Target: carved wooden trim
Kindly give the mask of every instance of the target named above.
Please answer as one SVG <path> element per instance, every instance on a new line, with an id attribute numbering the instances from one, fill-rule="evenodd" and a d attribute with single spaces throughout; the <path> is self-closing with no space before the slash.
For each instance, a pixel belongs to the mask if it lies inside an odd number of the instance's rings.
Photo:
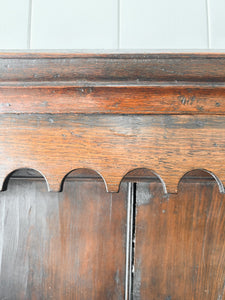
<path id="1" fill-rule="evenodd" d="M 220 191 L 224 193 L 225 175 L 224 159 L 225 154 L 225 54 L 65 54 L 5 53 L 0 55 L 0 121 L 1 125 L 0 138 L 0 183 L 3 187 L 5 180 L 15 169 L 30 168 L 40 171 L 48 182 L 49 190 L 56 191 L 61 190 L 63 178 L 73 169 L 86 168 L 94 170 L 102 176 L 109 192 L 116 192 L 123 177 L 130 171 L 137 168 L 149 168 L 161 178 L 165 192 L 174 193 L 180 180 L 185 173 L 194 169 L 205 169 L 218 181 Z"/>

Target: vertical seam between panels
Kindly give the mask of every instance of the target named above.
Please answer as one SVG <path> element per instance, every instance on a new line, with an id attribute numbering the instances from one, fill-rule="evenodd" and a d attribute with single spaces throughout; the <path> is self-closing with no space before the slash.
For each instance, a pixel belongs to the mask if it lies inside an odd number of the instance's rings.
<path id="1" fill-rule="evenodd" d="M 209 1 L 211 0 L 206 0 L 206 13 L 207 29 L 207 45 L 210 50 L 212 46 L 211 43 L 211 24 L 210 11 L 209 7 L 210 7 Z"/>
<path id="2" fill-rule="evenodd" d="M 28 23 L 27 38 L 27 48 L 30 49 L 31 47 L 31 33 L 32 17 L 32 7 L 33 3 L 32 0 L 29 0 L 29 4 L 28 19 Z"/>
<path id="3" fill-rule="evenodd" d="M 120 25 L 121 9 L 121 5 L 120 0 L 118 0 L 117 5 L 118 6 L 117 9 L 117 48 L 120 49 Z"/>
<path id="4" fill-rule="evenodd" d="M 131 300 L 132 298 L 133 290 L 134 268 L 135 236 L 135 228 L 136 206 L 136 187 L 135 183 L 129 182 L 128 185 L 127 207 L 127 216 L 126 237 L 126 270 L 125 275 L 126 273 L 125 284 L 125 300 Z"/>

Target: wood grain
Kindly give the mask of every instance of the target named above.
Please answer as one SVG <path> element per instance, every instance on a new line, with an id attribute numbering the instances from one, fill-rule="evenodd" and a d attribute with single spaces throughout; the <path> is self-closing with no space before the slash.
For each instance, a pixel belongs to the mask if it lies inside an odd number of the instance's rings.
<path id="1" fill-rule="evenodd" d="M 50 190 L 60 190 L 62 180 L 67 173 L 76 168 L 86 168 L 96 170 L 104 179 L 108 190 L 112 192 L 118 191 L 120 181 L 128 171 L 141 167 L 151 169 L 159 175 L 164 183 L 164 192 L 175 192 L 180 178 L 187 172 L 193 169 L 206 169 L 214 174 L 221 192 L 224 192 L 225 171 L 222 167 L 224 160 L 224 144 L 225 84 L 225 54 L 200 54 L 172 54 L 98 53 L 94 54 L 82 53 L 1 53 L 0 58 L 0 121 L 2 130 L 0 136 L 0 161 L 2 165 L 0 173 L 0 184 L 12 172 L 19 168 L 32 168 L 41 172 L 47 179 Z"/>
<path id="2" fill-rule="evenodd" d="M 106 82 L 104 83 L 122 82 L 126 83 L 131 82 L 190 82 L 217 82 L 224 83 L 225 79 L 225 53 L 143 53 L 48 53 L 0 53 L 0 80 L 3 82 L 12 82 L 16 83 L 23 82 L 61 82 L 65 81 L 86 82 Z"/>
<path id="3" fill-rule="evenodd" d="M 218 194 L 225 191 L 225 54 L 199 53 L 192 54 L 78 53 L 1 53 L 0 61 L 0 185 L 4 191 L 9 184 L 8 191 L 0 194 L 0 299 L 124 299 L 132 286 L 132 295 L 134 299 L 178 300 L 183 299 L 225 299 L 224 286 L 224 195 Z M 48 193 L 41 174 L 45 179 L 49 190 L 63 193 Z M 106 194 L 104 184 L 109 192 L 121 191 L 116 194 Z M 165 195 L 165 193 L 176 193 L 179 185 L 178 195 Z M 199 169 L 195 176 L 189 171 Z M 191 178 L 199 181 L 195 185 Z M 182 177 L 188 173 L 189 179 Z M 136 182 L 132 186 L 129 181 Z"/>
<path id="4" fill-rule="evenodd" d="M 157 300 L 173 299 L 175 300 L 204 299 L 225 299 L 224 287 L 225 269 L 225 246 L 224 242 L 225 236 L 225 226 L 224 215 L 225 207 L 224 196 L 219 193 L 218 188 L 215 182 L 203 182 L 195 183 L 181 182 L 178 194 L 166 198 L 163 194 L 163 190 L 161 184 L 157 183 L 138 183 L 136 190 L 136 206 L 135 259 L 133 289 L 133 298 L 142 300 L 146 299 Z"/>
<path id="5" fill-rule="evenodd" d="M 91 114 L 95 113 L 118 114 L 225 114 L 225 88 L 224 84 L 225 78 L 225 54 L 219 54 L 95 54 L 72 54 L 29 53 L 25 54 L 13 53 L 0 53 L 0 114 L 9 113 L 77 113 Z"/>
<path id="6" fill-rule="evenodd" d="M 9 183 L 9 190 L 0 194 L 0 299 L 7 299 L 26 300 L 44 299 L 65 299 L 69 300 L 80 299 L 84 300 L 95 299 L 124 299 L 125 287 L 126 222 L 127 182 L 121 186 L 120 193 L 111 195 L 105 192 L 104 183 L 99 181 L 65 181 L 63 193 L 48 193 L 44 182 L 39 180 L 33 181 L 18 179 L 12 179 Z"/>
<path id="7" fill-rule="evenodd" d="M 173 193 L 177 191 L 178 182 L 186 172 L 195 169 L 205 169 L 213 173 L 219 185 L 220 191 L 224 193 L 225 171 L 223 167 L 225 155 L 225 116 L 171 116 L 161 115 L 157 116 L 135 115 L 79 115 L 69 114 L 49 115 L 45 114 L 17 115 L 3 114 L 0 119 L 0 158 L 1 168 L 0 173 L 1 185 L 9 173 L 20 168 L 32 168 L 38 170 L 45 176 L 50 190 L 57 191 L 61 190 L 61 184 L 65 175 L 74 169 L 81 168 L 88 168 L 96 171 L 104 178 L 108 191 L 113 192 L 118 191 L 120 182 L 126 173 L 137 168 L 147 168 L 152 170 L 163 180 L 165 192 Z"/>
<path id="8" fill-rule="evenodd" d="M 199 53 L 191 54 L 79 53 L 1 53 L 0 59 L 0 185 L 4 191 L 8 183 L 9 189 L 0 196 L 0 299 L 123 299 L 129 293 L 133 268 L 133 299 L 187 300 L 192 299 L 225 299 L 224 286 L 224 196 L 218 192 L 225 193 L 225 54 Z M 195 177 L 199 183 L 192 183 L 193 174 L 188 171 L 200 169 Z M 49 191 L 64 191 L 59 194 L 47 192 L 41 174 L 45 179 Z M 137 182 L 137 190 L 133 189 L 129 182 Z M 116 192 L 120 189 L 119 194 L 106 194 L 104 184 L 108 192 Z M 179 185 L 178 195 L 164 195 L 168 193 L 176 193 Z M 136 240 L 135 253 L 131 245 Z M 206 176 L 212 176 L 217 182 L 211 180 Z M 182 179 L 188 173 L 189 179 Z M 203 177 L 202 169 L 207 173 Z"/>
<path id="9" fill-rule="evenodd" d="M 135 85 L 127 86 L 95 86 L 91 85 L 87 86 L 79 85 L 72 86 L 71 83 L 66 87 L 64 82 L 64 86 L 38 86 L 32 85 L 27 87 L 21 86 L 0 86 L 0 114 L 7 113 L 73 113 L 92 114 L 96 113 L 111 114 L 202 114 L 225 114 L 225 87 L 200 86 L 196 85 L 179 86 L 175 85 L 171 86 L 156 85 L 150 86 Z"/>

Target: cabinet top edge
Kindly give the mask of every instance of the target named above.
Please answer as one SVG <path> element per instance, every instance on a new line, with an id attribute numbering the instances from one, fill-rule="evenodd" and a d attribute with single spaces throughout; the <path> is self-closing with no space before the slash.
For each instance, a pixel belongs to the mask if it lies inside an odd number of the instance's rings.
<path id="1" fill-rule="evenodd" d="M 154 51 L 136 50 L 116 51 L 118 50 L 110 51 L 102 51 L 100 50 L 92 51 L 56 51 L 7 51 L 0 50 L 0 59 L 5 59 L 9 58 L 14 59 L 42 59 L 46 58 L 55 59 L 69 58 L 67 59 L 76 58 L 88 58 L 123 59 L 173 59 L 177 58 L 186 59 L 211 59 L 209 58 L 218 59 L 225 59 L 225 50 L 221 51 L 199 51 L 195 52 L 191 51 Z"/>
<path id="2" fill-rule="evenodd" d="M 18 83 L 24 83 L 29 82 L 33 83 L 54 82 L 56 83 L 77 82 L 82 85 L 82 82 L 98 84 L 103 82 L 108 85 L 116 83 L 125 85 L 132 83 L 139 85 L 155 82 L 174 83 L 202 83 L 225 83 L 225 53 L 102 53 L 43 53 L 32 52 L 28 53 L 8 52 L 2 52 L 0 55 L 0 82 L 7 84 L 7 82 Z"/>
<path id="3" fill-rule="evenodd" d="M 68 113 L 147 114 L 225 114 L 225 53 L 86 53 L 43 53 L 32 52 L 28 53 L 6 52 L 0 54 L 0 114 L 5 113 Z"/>

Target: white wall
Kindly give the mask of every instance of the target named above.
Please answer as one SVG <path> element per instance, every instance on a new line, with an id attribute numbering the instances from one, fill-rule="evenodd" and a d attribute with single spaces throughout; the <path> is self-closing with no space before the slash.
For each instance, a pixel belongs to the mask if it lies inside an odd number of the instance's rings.
<path id="1" fill-rule="evenodd" d="M 195 50 L 200 49 L 225 49 L 225 0 L 60 0 L 0 0 L 0 49 L 98 49 L 190 49 Z"/>

